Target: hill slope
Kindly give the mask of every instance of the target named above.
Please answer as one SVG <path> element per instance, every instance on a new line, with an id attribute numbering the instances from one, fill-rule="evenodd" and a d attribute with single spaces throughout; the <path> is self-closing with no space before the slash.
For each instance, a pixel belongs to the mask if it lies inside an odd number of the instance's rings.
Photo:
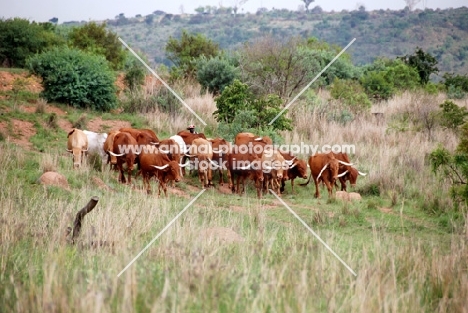
<path id="1" fill-rule="evenodd" d="M 398 11 L 382 10 L 369 12 L 365 11 L 306 13 L 284 10 L 275 10 L 258 14 L 240 14 L 236 15 L 218 14 L 177 15 L 166 14 L 150 15 L 137 18 L 122 18 L 106 21 L 110 28 L 118 34 L 133 47 L 140 49 L 148 55 L 150 60 L 160 63 L 170 64 L 164 54 L 166 42 L 170 36 L 178 37 L 183 29 L 196 33 L 201 33 L 219 44 L 224 49 L 233 50 L 244 42 L 269 34 L 281 38 L 296 36 L 310 37 L 315 36 L 328 42 L 344 46 L 354 38 L 358 39 L 349 50 L 356 64 L 365 64 L 380 56 L 395 57 L 411 53 L 419 46 L 437 58 L 441 72 L 454 72 L 460 74 L 468 73 L 468 24 L 467 20 L 468 8 L 464 7 L 459 9 L 436 10 L 429 9 L 410 12 L 403 10 Z"/>

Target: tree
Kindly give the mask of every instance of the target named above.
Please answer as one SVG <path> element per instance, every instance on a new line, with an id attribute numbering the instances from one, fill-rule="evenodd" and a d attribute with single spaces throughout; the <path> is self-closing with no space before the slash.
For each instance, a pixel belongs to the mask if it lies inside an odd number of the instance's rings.
<path id="1" fill-rule="evenodd" d="M 190 34 L 184 29 L 179 40 L 171 36 L 168 41 L 165 48 L 167 58 L 174 63 L 176 69 L 171 69 L 172 76 L 193 77 L 196 75 L 196 59 L 203 56 L 207 58 L 216 56 L 220 51 L 219 46 L 201 34 Z"/>
<path id="2" fill-rule="evenodd" d="M 424 52 L 421 48 L 417 47 L 415 51 L 412 55 L 406 55 L 400 58 L 404 62 L 415 69 L 418 73 L 422 85 L 426 85 L 429 81 L 430 75 L 438 72 L 437 66 L 438 62 L 431 54 Z"/>
<path id="3" fill-rule="evenodd" d="M 420 2 L 422 1 L 420 0 L 404 0 L 406 4 L 410 11 L 412 11 L 416 5 Z"/>
<path id="4" fill-rule="evenodd" d="M 44 90 L 41 95 L 51 102 L 55 101 L 69 104 L 76 107 L 90 108 L 102 111 L 107 111 L 115 107 L 116 101 L 116 88 L 114 84 L 115 78 L 114 72 L 110 68 L 108 61 L 102 56 L 94 55 L 90 55 L 78 49 L 64 48 L 56 48 L 34 56 L 28 60 L 28 68 L 32 73 L 41 77 Z"/>
<path id="5" fill-rule="evenodd" d="M 113 69 L 116 70 L 122 69 L 124 64 L 126 53 L 123 49 L 121 43 L 118 39 L 118 35 L 112 31 L 108 30 L 105 23 L 99 25 L 93 21 L 80 27 L 73 28 L 69 35 L 69 41 L 71 46 L 90 53 L 104 56 L 110 63 Z M 119 16 L 124 14 L 122 12 Z"/>
<path id="6" fill-rule="evenodd" d="M 302 0 L 302 3 L 303 1 L 305 6 L 306 12 L 309 12 L 309 8 L 308 10 L 310 4 L 314 2 L 314 0 Z"/>
<path id="7" fill-rule="evenodd" d="M 10 67 L 24 67 L 27 58 L 35 54 L 44 51 L 53 46 L 64 44 L 63 39 L 56 35 L 55 32 L 56 26 L 50 23 L 40 23 L 30 22 L 25 19 L 16 18 L 4 20 L 0 19 L 0 63 Z"/>
<path id="8" fill-rule="evenodd" d="M 238 54 L 239 63 L 242 79 L 251 86 L 253 91 L 261 95 L 275 94 L 284 99 L 288 99 L 307 85 L 336 55 L 341 49 L 314 38 L 304 39 L 297 37 L 289 38 L 286 42 L 270 36 L 257 39 L 254 43 L 245 44 Z M 354 67 L 351 63 L 348 55 L 344 54 L 331 65 L 327 70 L 316 82 L 316 86 L 329 85 L 336 77 L 345 79 L 354 77 Z"/>

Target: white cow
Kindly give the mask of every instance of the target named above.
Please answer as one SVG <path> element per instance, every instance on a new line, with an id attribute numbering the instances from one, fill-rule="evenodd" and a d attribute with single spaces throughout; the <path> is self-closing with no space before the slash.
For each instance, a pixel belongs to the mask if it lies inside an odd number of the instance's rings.
<path id="1" fill-rule="evenodd" d="M 88 139 L 88 153 L 94 153 L 98 154 L 101 158 L 102 160 L 102 164 L 106 164 L 108 158 L 107 154 L 104 150 L 104 142 L 106 141 L 108 134 L 106 133 L 98 133 L 90 131 L 84 130 L 83 132 L 85 133 Z"/>
<path id="2" fill-rule="evenodd" d="M 180 154 L 182 157 L 180 161 L 178 162 L 180 163 L 183 161 L 181 160 L 185 160 L 184 155 L 186 155 L 189 151 L 189 149 L 185 143 L 182 137 L 178 135 L 175 135 L 170 137 L 170 139 L 174 140 L 179 146 L 180 150 Z M 184 167 L 181 167 L 181 175 L 182 177 L 185 172 L 185 171 Z"/>

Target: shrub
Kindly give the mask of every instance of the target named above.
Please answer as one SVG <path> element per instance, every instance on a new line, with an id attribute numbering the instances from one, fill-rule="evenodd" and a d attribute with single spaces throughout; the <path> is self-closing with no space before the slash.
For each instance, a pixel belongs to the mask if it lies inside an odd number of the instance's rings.
<path id="1" fill-rule="evenodd" d="M 371 106 L 371 102 L 365 93 L 362 87 L 358 82 L 353 80 L 349 80 L 335 79 L 331 89 L 331 95 L 334 99 L 338 99 L 342 101 L 352 112 L 359 112 L 368 110 Z"/>
<path id="2" fill-rule="evenodd" d="M 235 66 L 227 59 L 225 57 L 217 56 L 209 59 L 203 56 L 204 57 L 199 58 L 197 64 L 197 79 L 202 87 L 202 91 L 208 91 L 216 95 L 222 92 L 226 86 L 230 85 L 233 81 L 233 80 L 239 76 L 238 72 Z"/>
<path id="3" fill-rule="evenodd" d="M 441 111 L 440 120 L 440 124 L 444 127 L 454 130 L 463 124 L 468 113 L 467 109 L 464 107 L 460 107 L 450 100 L 446 100 L 444 103 L 440 104 Z"/>
<path id="4" fill-rule="evenodd" d="M 141 88 L 145 81 L 145 70 L 142 65 L 140 61 L 135 58 L 128 62 L 128 63 L 125 68 L 124 82 L 127 88 L 131 91 L 135 91 Z"/>
<path id="5" fill-rule="evenodd" d="M 463 99 L 466 95 L 467 92 L 468 94 L 468 76 L 466 75 L 457 75 L 449 73 L 445 73 L 443 77 L 444 79 L 444 84 L 447 90 L 447 95 L 449 98 L 458 99 Z"/>
<path id="6" fill-rule="evenodd" d="M 107 111 L 115 107 L 116 103 L 116 88 L 114 84 L 115 78 L 114 74 L 111 70 L 107 61 L 101 56 L 89 55 L 82 51 L 74 49 L 64 48 L 57 48 L 35 56 L 28 60 L 28 66 L 32 73 L 42 77 L 44 90 L 42 96 L 50 102 L 55 101 L 64 103 L 68 103 L 75 107 L 90 108 L 102 111 Z"/>
<path id="7" fill-rule="evenodd" d="M 217 109 L 214 114 L 218 122 L 223 122 L 229 124 L 234 123 L 237 116 L 242 112 L 250 111 L 251 119 L 246 117 L 243 121 L 246 128 L 253 128 L 259 130 L 265 130 L 271 128 L 277 130 L 292 130 L 291 120 L 282 115 L 274 121 L 272 125 L 268 125 L 272 119 L 276 117 L 281 111 L 282 100 L 276 95 L 269 95 L 264 97 L 256 98 L 250 90 L 247 85 L 235 79 L 233 83 L 225 88 L 220 96 L 216 100 Z"/>

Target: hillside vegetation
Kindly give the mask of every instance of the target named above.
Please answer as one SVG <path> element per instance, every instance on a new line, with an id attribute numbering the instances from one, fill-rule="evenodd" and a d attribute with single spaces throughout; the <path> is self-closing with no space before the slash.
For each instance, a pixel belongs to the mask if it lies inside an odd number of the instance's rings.
<path id="1" fill-rule="evenodd" d="M 351 160 L 369 176 L 359 179 L 355 190 L 362 194 L 362 200 L 349 202 L 328 198 L 324 189 L 320 199 L 313 199 L 313 187 L 296 187 L 296 194 L 292 193 L 288 182 L 283 199 L 357 274 L 356 278 L 298 222 L 276 198 L 265 194 L 262 200 L 256 199 L 253 186 L 249 183 L 246 195 L 233 195 L 215 181 L 215 187 L 209 189 L 129 268 L 118 278 L 120 272 L 201 190 L 195 176 L 187 177 L 173 188 L 167 198 L 146 194 L 141 179 L 132 180 L 133 186 L 118 184 L 116 172 L 89 163 L 79 170 L 73 170 L 71 156 L 65 151 L 67 131 L 73 126 L 98 131 L 108 131 L 125 125 L 153 128 L 162 139 L 183 129 L 193 118 L 187 110 L 181 109 L 174 113 L 155 110 L 145 114 L 99 113 L 65 105 L 49 104 L 39 97 L 38 90 L 28 88 L 35 80 L 27 82 L 20 90 L 2 90 L 0 104 L 0 175 L 2 212 L 0 216 L 0 244 L 2 256 L 0 267 L 0 310 L 23 312 L 53 311 L 82 312 L 96 311 L 255 312 L 264 311 L 293 312 L 375 312 L 380 310 L 458 312 L 467 307 L 468 289 L 465 205 L 454 210 L 448 181 L 433 175 L 425 157 L 442 142 L 451 150 L 457 143 L 457 135 L 439 126 L 427 130 L 424 118 L 428 107 L 434 113 L 446 96 L 406 92 L 371 108 L 382 115 L 362 114 L 346 124 L 330 118 L 333 111 L 326 103 L 331 100 L 327 91 L 313 95 L 314 107 L 307 101 L 298 102 L 291 113 L 294 130 L 281 132 L 285 142 L 318 144 L 353 143 L 357 146 Z M 185 101 L 209 124 L 198 130 L 216 136 L 215 103 L 211 94 L 201 94 L 198 86 L 187 86 L 182 89 Z M 98 206 L 85 217 L 81 236 L 74 245 L 66 235 L 76 213 L 93 196 L 99 196 Z M 67 177 L 69 188 L 40 185 L 37 180 L 44 171 L 57 171 Z M 459 106 L 467 107 L 466 101 L 458 101 Z"/>
<path id="2" fill-rule="evenodd" d="M 175 15 L 158 12 L 137 18 L 121 16 L 116 19 L 106 20 L 108 26 L 128 43 L 144 52 L 152 62 L 170 64 L 163 51 L 170 36 L 179 37 L 184 29 L 194 33 L 200 33 L 220 45 L 222 49 L 235 50 L 243 43 L 268 35 L 272 35 L 279 39 L 297 36 L 307 38 L 312 36 L 343 47 L 354 38 L 358 39 L 348 50 L 355 64 L 360 65 L 372 62 L 375 58 L 384 56 L 393 58 L 411 53 L 418 46 L 436 57 L 442 74 L 448 72 L 463 74 L 468 73 L 468 24 L 467 20 L 468 8 L 464 7 L 459 9 L 436 10 L 431 9 L 411 11 L 404 10 L 396 11 L 385 10 L 373 11 L 358 10 L 354 11 L 328 12 L 313 10 L 309 13 L 284 10 L 260 11 L 256 14 L 239 14 L 235 15 L 213 13 L 207 14 Z"/>

